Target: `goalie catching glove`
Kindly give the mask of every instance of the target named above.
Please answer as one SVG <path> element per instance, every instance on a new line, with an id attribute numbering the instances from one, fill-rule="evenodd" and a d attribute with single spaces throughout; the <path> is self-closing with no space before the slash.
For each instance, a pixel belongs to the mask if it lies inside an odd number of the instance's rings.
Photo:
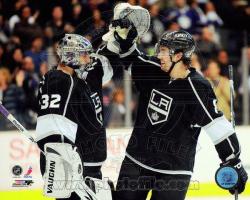
<path id="1" fill-rule="evenodd" d="M 138 35 L 137 31 L 134 25 L 132 24 L 131 23 L 126 39 L 123 39 L 116 30 L 114 33 L 114 36 L 117 42 L 119 43 L 120 47 L 120 52 L 119 52 L 121 57 L 123 57 L 125 53 L 126 54 L 133 51 L 135 48 L 135 44 L 136 38 Z"/>

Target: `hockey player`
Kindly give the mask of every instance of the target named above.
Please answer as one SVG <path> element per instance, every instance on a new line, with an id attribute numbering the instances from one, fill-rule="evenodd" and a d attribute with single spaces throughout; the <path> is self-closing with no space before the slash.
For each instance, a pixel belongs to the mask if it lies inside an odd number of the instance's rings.
<path id="1" fill-rule="evenodd" d="M 84 199 L 79 193 L 79 182 L 83 181 L 82 176 L 86 177 L 90 177 L 88 184 L 99 197 L 98 199 L 110 199 L 109 190 L 106 190 L 104 195 L 95 189 L 95 181 L 102 179 L 101 166 L 106 158 L 106 134 L 102 122 L 102 101 L 101 90 L 103 81 L 107 81 L 112 76 L 107 77 L 108 62 L 103 56 L 99 56 L 93 53 L 92 44 L 85 38 L 76 34 L 67 34 L 59 42 L 57 52 L 59 59 L 59 63 L 57 67 L 46 74 L 43 78 L 40 85 L 38 97 L 40 108 L 38 114 L 36 133 L 36 139 L 40 148 L 46 155 L 41 154 L 40 162 L 41 170 L 44 180 L 44 195 L 56 198 L 79 199 Z M 85 193 L 86 199 L 97 199 L 97 198 L 88 192 Z M 95 77 L 92 73 L 95 73 Z"/>
<path id="2" fill-rule="evenodd" d="M 195 69 L 190 66 L 192 53 L 195 51 L 195 43 L 191 35 L 185 31 L 165 32 L 160 39 L 156 49 L 157 57 L 152 57 L 146 56 L 136 48 L 135 39 L 137 36 L 137 31 L 132 23 L 126 38 L 122 37 L 117 31 L 114 31 L 114 37 L 118 45 L 120 58 L 127 67 L 128 65 L 134 84 L 139 92 L 138 109 L 133 131 L 126 150 L 126 155 L 122 164 L 116 188 L 116 200 L 145 200 L 149 192 L 152 188 L 152 200 L 184 200 L 193 170 L 197 141 L 202 127 L 213 142 L 220 158 L 222 162 L 220 166 L 230 166 L 235 168 L 239 175 L 239 181 L 236 188 L 229 191 L 233 194 L 237 188 L 239 193 L 243 192 L 248 177 L 239 157 L 240 153 L 240 146 L 235 132 L 231 124 L 217 108 L 215 95 L 208 81 L 201 76 Z M 116 44 L 112 41 L 107 41 L 113 43 L 102 48 L 103 52 L 108 51 L 116 53 L 118 51 L 111 48 Z M 113 54 L 105 52 L 108 56 Z M 124 19 L 119 22 L 123 23 Z"/>

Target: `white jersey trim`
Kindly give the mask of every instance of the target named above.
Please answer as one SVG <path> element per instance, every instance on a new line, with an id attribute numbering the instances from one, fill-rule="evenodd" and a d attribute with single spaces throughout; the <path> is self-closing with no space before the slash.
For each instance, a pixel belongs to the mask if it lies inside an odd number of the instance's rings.
<path id="1" fill-rule="evenodd" d="M 84 162 L 83 165 L 86 166 L 90 166 L 91 167 L 96 166 L 100 166 L 105 162 L 92 162 L 94 163 L 90 162 Z"/>
<path id="2" fill-rule="evenodd" d="M 200 98 L 192 82 L 190 77 L 188 77 L 189 82 L 193 90 L 193 91 L 201 105 L 208 116 L 211 120 L 212 122 L 213 120 L 213 119 L 208 111 Z"/>
<path id="3" fill-rule="evenodd" d="M 76 136 L 77 132 L 78 125 L 76 123 L 61 115 L 55 114 L 46 114 L 48 115 L 44 115 L 37 118 L 36 133 L 36 141 L 38 141 L 51 135 L 61 135 L 65 136 L 74 143 L 75 143 Z"/>
<path id="4" fill-rule="evenodd" d="M 143 164 L 143 163 L 140 162 L 135 159 L 126 152 L 125 155 L 132 161 L 138 165 L 148 170 L 149 170 L 160 173 L 164 174 L 179 175 L 179 174 L 184 175 L 192 175 L 193 173 L 192 171 L 178 170 L 165 170 L 153 168 Z"/>
<path id="5" fill-rule="evenodd" d="M 108 84 L 107 83 L 112 79 L 113 75 L 113 69 L 107 57 L 104 56 L 99 54 L 93 53 L 90 55 L 95 58 L 100 60 L 102 67 L 103 70 L 102 85 Z"/>
<path id="6" fill-rule="evenodd" d="M 215 119 L 211 122 L 202 128 L 204 129 L 204 130 L 208 135 L 211 139 L 213 141 L 214 145 L 216 145 L 226 139 L 231 135 L 235 133 L 235 132 L 230 122 L 226 119 L 224 115 Z M 232 146 L 229 142 L 230 147 L 234 150 Z"/>
<path id="7" fill-rule="evenodd" d="M 131 54 L 136 48 L 136 44 L 135 42 L 132 46 L 131 48 L 130 46 L 130 50 L 129 48 L 128 52 L 121 54 L 119 54 L 120 58 L 123 58 Z"/>
<path id="8" fill-rule="evenodd" d="M 73 88 L 74 84 L 72 76 L 69 75 L 71 80 L 71 83 L 69 91 L 65 105 L 63 115 L 64 117 L 66 114 L 67 109 L 70 98 Z"/>
<path id="9" fill-rule="evenodd" d="M 145 62 L 146 62 L 150 63 L 159 67 L 161 67 L 161 65 L 157 63 L 150 60 L 147 60 L 143 58 L 140 56 L 138 56 L 138 58 Z"/>

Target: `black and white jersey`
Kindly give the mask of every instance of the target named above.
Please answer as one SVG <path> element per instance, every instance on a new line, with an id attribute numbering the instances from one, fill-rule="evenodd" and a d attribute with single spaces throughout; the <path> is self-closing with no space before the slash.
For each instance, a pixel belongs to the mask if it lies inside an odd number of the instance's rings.
<path id="1" fill-rule="evenodd" d="M 36 132 L 37 141 L 41 140 L 52 135 L 60 135 L 65 137 L 77 146 L 85 165 L 98 165 L 106 159 L 106 134 L 99 116 L 99 112 L 101 109 L 101 103 L 99 95 L 92 92 L 85 80 L 78 78 L 75 73 L 71 76 L 59 70 L 51 70 L 42 79 L 39 90 L 38 99 L 40 106 L 38 113 Z"/>
<path id="2" fill-rule="evenodd" d="M 216 97 L 208 81 L 201 76 L 194 68 L 190 68 L 190 74 L 184 79 L 171 80 L 167 73 L 160 69 L 159 60 L 155 57 L 150 57 L 143 55 L 137 48 L 132 54 L 122 59 L 124 64 L 129 67 L 133 81 L 139 92 L 139 96 L 138 109 L 133 131 L 126 152 L 126 156 L 139 165 L 150 170 L 162 173 L 171 174 L 182 174 L 191 175 L 193 170 L 197 141 L 202 126 L 212 139 L 215 145 L 234 134 L 234 131 L 231 125 L 225 118 L 221 112 L 217 110 L 216 103 Z"/>
<path id="3" fill-rule="evenodd" d="M 91 91 L 91 98 L 92 98 L 96 108 L 97 117 L 100 122 L 103 123 L 103 108 L 102 110 L 103 105 L 103 101 L 102 86 L 108 83 L 112 78 L 113 74 L 113 70 L 108 59 L 104 56 L 96 54 L 97 53 L 92 53 L 91 55 L 92 63 L 91 67 L 86 70 L 82 72 L 81 71 L 77 71 L 80 78 L 86 81 Z"/>

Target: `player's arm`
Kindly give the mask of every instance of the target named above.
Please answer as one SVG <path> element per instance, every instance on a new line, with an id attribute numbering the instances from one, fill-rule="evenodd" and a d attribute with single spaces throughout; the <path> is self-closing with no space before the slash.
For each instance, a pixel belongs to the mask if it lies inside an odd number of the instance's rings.
<path id="1" fill-rule="evenodd" d="M 245 185 L 247 178 L 247 174 L 242 165 L 239 157 L 240 155 L 240 147 L 238 139 L 236 134 L 231 124 L 225 117 L 222 112 L 218 110 L 216 105 L 217 101 L 216 97 L 209 83 L 205 81 L 202 83 L 196 80 L 192 80 L 189 76 L 188 80 L 191 87 L 193 97 L 192 102 L 194 103 L 193 108 L 195 110 L 193 120 L 193 124 L 197 124 L 202 127 L 211 139 L 215 146 L 217 152 L 219 156 L 222 161 L 221 165 L 234 167 L 238 171 L 240 178 L 238 189 L 239 194 L 244 191 Z M 234 190 L 229 192 L 234 193 Z"/>
<path id="2" fill-rule="evenodd" d="M 92 65 L 93 65 L 94 68 L 97 64 L 98 66 L 99 64 L 101 73 L 98 73 L 97 76 L 99 76 L 100 80 L 102 80 L 102 85 L 104 85 L 106 84 L 112 79 L 113 75 L 113 69 L 109 60 L 107 57 L 101 54 L 100 55 L 101 49 L 99 48 L 97 52 L 98 53 L 95 53 L 91 54 L 91 58 L 92 56 L 94 60 Z M 110 60 L 112 60 L 111 58 Z"/>

